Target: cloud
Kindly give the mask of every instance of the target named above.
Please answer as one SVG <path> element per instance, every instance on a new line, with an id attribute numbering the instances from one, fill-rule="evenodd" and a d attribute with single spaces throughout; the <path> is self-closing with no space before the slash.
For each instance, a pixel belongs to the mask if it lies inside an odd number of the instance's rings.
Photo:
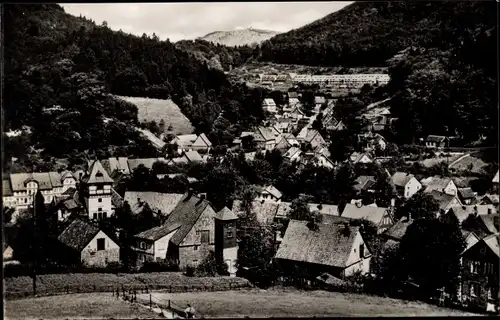
<path id="1" fill-rule="evenodd" d="M 151 35 L 153 32 L 162 39 L 168 38 L 172 41 L 197 38 L 213 31 L 233 30 L 242 26 L 284 32 L 300 27 L 344 7 L 353 2 L 293 2 L 289 3 L 257 2 L 209 2 L 205 3 L 138 3 L 128 4 L 124 3 L 106 4 L 61 4 L 67 13 L 77 16 L 81 15 L 93 20 L 98 24 L 106 21 L 109 27 L 115 30 L 121 29 L 125 32 L 141 35 L 145 33 Z"/>

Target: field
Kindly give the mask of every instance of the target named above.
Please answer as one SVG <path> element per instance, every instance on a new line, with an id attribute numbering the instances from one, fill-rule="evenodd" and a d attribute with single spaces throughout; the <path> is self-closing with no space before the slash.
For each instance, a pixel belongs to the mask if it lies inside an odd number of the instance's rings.
<path id="1" fill-rule="evenodd" d="M 317 291 L 306 292 L 294 290 L 259 290 L 251 290 L 251 291 L 179 293 L 170 294 L 166 293 L 153 293 L 153 301 L 167 306 L 169 299 L 174 306 L 185 308 L 189 302 L 195 309 L 197 317 L 236 317 L 241 318 L 246 316 L 253 317 L 283 317 L 344 316 L 460 316 L 475 315 L 457 310 L 443 308 L 419 302 L 409 302 L 401 300 L 356 294 L 349 294 L 333 292 Z M 149 302 L 149 295 L 138 295 L 138 299 Z"/>
<path id="2" fill-rule="evenodd" d="M 163 118 L 167 129 L 169 125 L 172 125 L 175 134 L 188 134 L 193 132 L 194 130 L 189 120 L 182 113 L 178 106 L 171 100 L 166 100 L 146 98 L 136 97 L 130 97 L 118 96 L 118 98 L 125 100 L 137 106 L 138 108 L 138 115 L 139 121 L 156 121 L 158 124 Z"/>
<path id="3" fill-rule="evenodd" d="M 45 297 L 16 300 L 9 300 L 5 302 L 5 319 L 66 319 L 70 318 L 77 319 L 102 319 L 139 318 L 143 319 L 160 318 L 158 315 L 144 307 L 118 299 L 110 294 L 75 294 L 51 297 Z"/>
<path id="4" fill-rule="evenodd" d="M 246 279 L 226 277 L 189 277 L 185 276 L 180 273 L 168 272 L 162 272 L 160 273 L 123 274 L 88 273 L 74 274 L 61 274 L 41 275 L 37 277 L 37 293 L 40 295 L 53 295 L 63 293 L 79 293 L 102 292 L 110 292 L 120 288 L 141 290 L 147 288 L 150 290 L 157 289 L 162 289 L 174 292 L 181 292 L 197 290 L 227 290 L 251 286 Z M 32 277 L 22 276 L 24 277 L 10 277 L 4 279 L 6 296 L 9 298 L 16 298 L 30 296 L 32 293 Z"/>

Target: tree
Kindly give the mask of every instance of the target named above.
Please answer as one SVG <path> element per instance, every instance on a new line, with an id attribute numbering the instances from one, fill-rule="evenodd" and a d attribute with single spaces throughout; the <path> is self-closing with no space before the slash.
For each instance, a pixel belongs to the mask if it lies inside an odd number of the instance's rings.
<path id="1" fill-rule="evenodd" d="M 419 219 L 412 223 L 408 228 L 401 241 L 400 247 L 403 264 L 403 268 L 407 270 L 408 276 L 416 282 L 425 293 L 429 294 L 433 294 L 435 290 L 445 287 L 450 292 L 456 292 L 456 287 L 460 270 L 460 256 L 467 245 L 457 222 L 447 222 L 436 219 Z"/>
<path id="2" fill-rule="evenodd" d="M 210 251 L 207 257 L 205 257 L 201 263 L 196 267 L 195 273 L 197 276 L 208 277 L 214 277 L 218 275 L 225 276 L 229 276 L 228 268 L 227 264 L 223 262 L 217 260 L 214 252 Z"/>
<path id="3" fill-rule="evenodd" d="M 439 211 L 439 205 L 437 201 L 431 195 L 427 193 L 420 192 L 415 194 L 402 206 L 396 210 L 396 218 L 399 219 L 402 217 L 407 216 L 405 217 L 411 216 L 412 219 L 434 219 Z"/>
<path id="4" fill-rule="evenodd" d="M 292 201 L 291 208 L 289 215 L 290 219 L 299 220 L 306 220 L 310 221 L 313 216 L 312 213 L 309 208 L 307 200 L 307 197 L 303 196 L 300 196 L 300 197 Z"/>
<path id="5" fill-rule="evenodd" d="M 5 225 L 11 222 L 13 214 L 14 214 L 15 210 L 14 208 L 6 207 L 4 207 L 3 210 L 3 221 L 4 225 Z"/>

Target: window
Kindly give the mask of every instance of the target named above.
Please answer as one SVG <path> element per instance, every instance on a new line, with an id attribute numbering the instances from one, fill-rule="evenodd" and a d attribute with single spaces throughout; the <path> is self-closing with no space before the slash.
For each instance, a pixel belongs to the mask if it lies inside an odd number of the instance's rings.
<path id="1" fill-rule="evenodd" d="M 198 247 L 196 244 L 193 249 L 195 251 L 199 250 L 198 249 Z"/>
<path id="2" fill-rule="evenodd" d="M 197 266 L 198 262 L 198 260 L 193 260 L 193 266 Z"/>
<path id="3" fill-rule="evenodd" d="M 107 217 L 107 212 L 103 212 L 103 218 L 106 219 Z"/>
<path id="4" fill-rule="evenodd" d="M 96 178 L 100 177 L 98 178 L 100 178 L 104 177 L 103 176 L 102 172 L 97 172 L 95 175 Z"/>
<path id="5" fill-rule="evenodd" d="M 232 227 L 228 227 L 226 231 L 226 238 L 229 238 L 227 239 L 233 238 L 233 229 Z"/>
<path id="6" fill-rule="evenodd" d="M 103 250 L 105 250 L 105 238 L 98 238 L 97 241 L 97 249 L 98 251 Z"/>
<path id="7" fill-rule="evenodd" d="M 27 198 L 24 198 L 24 203 L 27 203 Z"/>
<path id="8" fill-rule="evenodd" d="M 102 198 L 98 198 L 98 202 L 101 203 L 102 202 Z"/>
<path id="9" fill-rule="evenodd" d="M 144 250 L 146 249 L 146 243 L 145 242 L 141 242 L 140 244 L 140 248 Z"/>
<path id="10" fill-rule="evenodd" d="M 93 218 L 94 220 L 97 219 L 97 213 L 93 213 Z"/>
<path id="11" fill-rule="evenodd" d="M 200 232 L 201 234 L 201 243 L 209 243 L 210 241 L 210 235 L 208 230 L 204 230 Z"/>
<path id="12" fill-rule="evenodd" d="M 98 208 L 99 213 L 101 210 L 102 212 L 102 208 Z"/>
<path id="13" fill-rule="evenodd" d="M 360 258 L 364 258 L 364 244 L 360 244 L 359 247 L 359 252 Z"/>

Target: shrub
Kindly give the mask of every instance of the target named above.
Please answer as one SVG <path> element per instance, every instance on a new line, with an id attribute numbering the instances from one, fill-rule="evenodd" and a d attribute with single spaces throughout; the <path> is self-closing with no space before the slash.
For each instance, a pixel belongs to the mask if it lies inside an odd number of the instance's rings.
<path id="1" fill-rule="evenodd" d="M 190 277 L 194 276 L 195 269 L 193 269 L 195 268 L 191 266 L 187 266 L 185 273 L 186 276 Z"/>
<path id="2" fill-rule="evenodd" d="M 140 269 L 140 272 L 166 272 L 179 271 L 179 269 L 178 265 L 175 261 L 168 259 L 170 260 L 156 261 L 146 261 Z"/>

